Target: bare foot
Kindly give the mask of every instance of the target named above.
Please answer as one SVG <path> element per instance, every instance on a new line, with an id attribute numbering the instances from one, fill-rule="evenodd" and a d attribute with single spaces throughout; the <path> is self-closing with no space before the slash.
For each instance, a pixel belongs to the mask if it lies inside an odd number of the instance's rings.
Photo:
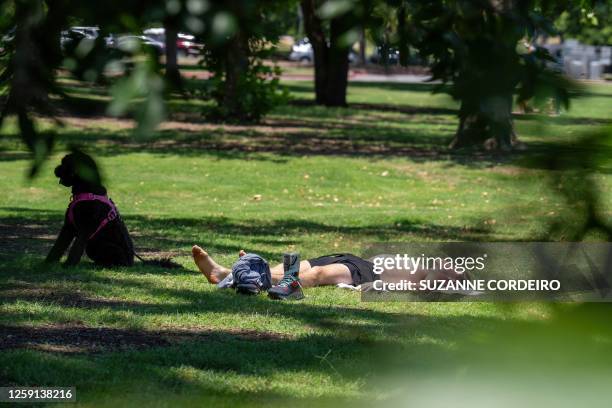
<path id="1" fill-rule="evenodd" d="M 216 263 L 201 247 L 194 245 L 192 248 L 192 255 L 198 268 L 204 275 L 210 283 L 214 284 L 218 283 L 226 277 L 231 271 L 228 269 Z"/>

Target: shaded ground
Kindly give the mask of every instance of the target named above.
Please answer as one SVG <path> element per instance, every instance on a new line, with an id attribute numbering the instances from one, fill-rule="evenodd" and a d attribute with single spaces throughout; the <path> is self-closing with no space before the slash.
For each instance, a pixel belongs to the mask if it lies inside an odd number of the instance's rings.
<path id="1" fill-rule="evenodd" d="M 24 326 L 10 326 L 0 325 L 0 336 L 3 340 L 0 344 L 0 351 L 12 349 L 29 349 L 55 353 L 80 354 L 85 353 L 89 354 L 134 349 L 141 349 L 155 347 L 166 347 L 178 343 L 189 341 L 205 341 L 214 336 L 219 336 L 218 332 L 201 328 L 174 330 L 153 331 L 133 329 L 134 330 L 99 327 L 93 328 L 85 326 L 56 324 L 58 325 L 42 325 L 30 327 Z M 241 340 L 256 341 L 277 340 L 284 337 L 278 334 L 258 331 L 236 330 L 224 333 Z"/>
<path id="2" fill-rule="evenodd" d="M 70 116 L 58 117 L 71 129 L 63 132 L 58 141 L 68 144 L 89 144 L 95 141 L 98 155 L 113 155 L 129 152 L 171 153 L 186 156 L 197 156 L 204 153 L 230 159 L 242 159 L 254 153 L 270 153 L 266 160 L 281 161 L 288 156 L 326 156 L 380 158 L 408 158 L 414 161 L 451 161 L 468 166 L 490 166 L 501 163 L 508 163 L 526 154 L 520 150 L 509 153 L 478 151 L 458 151 L 447 149 L 452 136 L 453 121 L 444 116 L 437 119 L 435 115 L 424 123 L 437 129 L 438 134 L 432 134 L 431 130 L 411 126 L 421 114 L 415 113 L 399 120 L 371 115 L 353 120 L 349 118 L 336 122 L 328 121 L 324 132 L 316 122 L 316 117 L 293 120 L 271 118 L 258 125 L 235 125 L 202 123 L 191 119 L 186 115 L 181 119 L 167 121 L 161 124 L 155 134 L 140 138 L 131 138 L 131 132 L 136 124 L 131 120 L 100 117 L 84 118 Z M 28 155 L 0 150 L 0 161 L 23 160 Z M 551 146 L 532 143 L 529 154 Z M 251 156 L 251 159 L 263 159 L 263 156 Z M 440 135 L 440 128 L 449 129 Z M 388 112 L 396 112 L 393 107 Z M 14 141 L 19 140 L 15 134 Z"/>
<path id="3" fill-rule="evenodd" d="M 18 283 L 7 286 L 7 289 L 0 285 L 0 299 L 4 302 L 13 302 L 21 300 L 32 302 L 36 302 L 51 303 L 68 307 L 90 308 L 113 307 L 132 307 L 146 305 L 142 302 L 117 299 L 111 299 L 99 297 L 90 297 L 80 293 L 56 288 L 42 288 L 26 283 Z"/>
<path id="4" fill-rule="evenodd" d="M 305 231 L 316 236 L 321 234 L 336 233 L 344 236 L 370 240 L 374 242 L 391 240 L 399 234 L 410 234 L 421 239 L 460 240 L 471 241 L 482 240 L 491 232 L 487 225 L 455 227 L 430 224 L 405 218 L 398 218 L 386 225 L 339 226 L 304 220 L 285 219 L 269 220 L 237 220 L 225 217 L 167 218 L 160 219 L 143 216 L 130 215 L 124 217 L 133 237 L 137 253 L 145 256 L 156 257 L 187 255 L 187 250 L 195 241 L 199 231 L 212 231 L 232 237 L 243 237 L 243 244 L 250 241 L 263 243 L 280 231 L 285 235 L 298 237 Z M 42 259 L 49 250 L 59 232 L 63 218 L 63 213 L 21 208 L 14 208 L 10 210 L 31 214 L 26 217 L 0 217 L 0 254 L 7 256 L 25 252 Z M 215 252 L 237 253 L 244 245 L 224 245 L 217 243 L 209 243 L 206 247 Z M 163 233 L 164 229 L 172 226 L 179 226 L 179 234 Z M 31 215 L 41 220 L 41 224 L 31 224 Z M 260 249 L 260 253 L 265 256 L 274 256 L 273 253 Z M 176 248 L 185 248 L 184 252 Z"/>

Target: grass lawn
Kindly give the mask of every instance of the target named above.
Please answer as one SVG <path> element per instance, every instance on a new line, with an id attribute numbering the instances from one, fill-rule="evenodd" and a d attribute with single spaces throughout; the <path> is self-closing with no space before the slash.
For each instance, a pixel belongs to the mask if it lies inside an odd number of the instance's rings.
<path id="1" fill-rule="evenodd" d="M 359 294 L 334 288 L 308 288 L 304 302 L 279 304 L 264 297 L 243 297 L 209 286 L 190 260 L 190 246 L 198 242 L 223 264 L 232 264 L 241 248 L 259 253 L 273 262 L 280 261 L 283 251 L 298 250 L 304 259 L 332 252 L 362 253 L 369 244 L 384 242 L 563 239 L 563 233 L 549 235 L 550 223 L 563 219 L 569 229 L 580 220 L 581 202 L 565 202 L 546 170 L 521 166 L 522 157 L 509 156 L 452 154 L 445 148 L 456 127 L 455 104 L 443 95 L 430 95 L 430 85 L 357 83 L 349 87 L 349 109 L 323 109 L 303 102 L 313 96 L 310 82 L 287 82 L 295 101 L 277 109 L 256 127 L 203 123 L 199 114 L 206 104 L 176 98 L 170 102 L 172 114 L 154 135 L 135 138 L 130 120 L 100 117 L 98 103 L 109 99 L 105 91 L 66 81 L 66 90 L 92 108 L 93 116 L 65 117 L 63 128 L 42 118 L 37 126 L 58 132 L 58 146 L 35 180 L 25 178 L 29 163 L 13 122 L 6 122 L 0 140 L 0 280 L 0 384 L 76 386 L 79 403 L 85 406 L 181 405 L 250 406 L 265 402 L 306 406 L 405 401 L 421 404 L 491 406 L 501 394 L 518 403 L 549 388 L 561 406 L 598 401 L 612 372 L 612 329 L 609 305 L 447 303 L 364 303 Z M 140 266 L 116 270 L 98 269 L 86 260 L 74 270 L 40 265 L 61 225 L 70 192 L 58 185 L 52 171 L 71 142 L 84 145 L 102 167 L 110 193 L 132 233 L 138 252 L 145 255 L 172 254 L 184 269 L 168 270 Z M 588 86 L 569 112 L 553 118 L 517 117 L 517 132 L 535 151 L 572 142 L 581 135 L 612 124 L 612 86 Z M 611 218 L 612 176 L 603 172 L 593 176 L 602 193 L 600 212 Z M 569 177 L 567 183 L 581 183 L 581 179 Z"/>

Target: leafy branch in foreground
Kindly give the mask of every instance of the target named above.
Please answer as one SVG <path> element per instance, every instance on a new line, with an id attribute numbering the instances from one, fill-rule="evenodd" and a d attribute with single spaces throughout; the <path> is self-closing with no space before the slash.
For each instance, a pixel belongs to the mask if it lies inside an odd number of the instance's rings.
<path id="1" fill-rule="evenodd" d="M 67 1 L 48 2 L 22 0 L 13 2 L 4 1 L 1 5 L 3 9 L 10 6 L 14 9 L 13 19 L 15 23 L 11 37 L 5 40 L 3 61 L 6 65 L 0 75 L 0 84 L 9 87 L 0 115 L 0 126 L 7 116 L 16 114 L 22 139 L 33 155 L 33 161 L 30 173 L 31 177 L 36 174 L 40 166 L 52 149 L 53 137 L 52 133 L 37 133 L 32 117 L 32 110 L 53 113 L 53 107 L 48 96 L 62 94 L 55 81 L 55 70 L 60 64 L 62 60 L 59 37 L 65 21 Z"/>

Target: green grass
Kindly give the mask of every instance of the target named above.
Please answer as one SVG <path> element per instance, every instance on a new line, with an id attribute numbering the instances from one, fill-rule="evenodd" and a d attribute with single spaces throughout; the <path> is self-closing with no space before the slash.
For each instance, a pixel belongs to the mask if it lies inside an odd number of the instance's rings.
<path id="1" fill-rule="evenodd" d="M 429 85 L 350 84 L 348 109 L 323 109 L 298 102 L 312 97 L 312 84 L 303 82 L 286 83 L 297 102 L 278 108 L 258 126 L 213 125 L 196 120 L 206 104 L 179 99 L 171 100 L 172 122 L 147 138 L 134 138 L 129 121 L 104 118 L 67 120 L 64 128 L 42 119 L 37 126 L 59 132 L 56 152 L 33 181 L 26 178 L 29 160 L 12 121 L 5 124 L 0 146 L 0 276 L 0 333 L 16 326 L 31 343 L 28 348 L 3 350 L 0 343 L 0 383 L 19 385 L 75 385 L 81 405 L 111 406 L 156 405 L 230 406 L 272 403 L 311 406 L 352 404 L 354 400 L 394 402 L 409 399 L 421 405 L 456 399 L 451 390 L 461 383 L 464 404 L 487 406 L 488 391 L 496 394 L 521 389 L 528 395 L 550 385 L 565 404 L 569 402 L 562 390 L 582 389 L 569 397 L 584 402 L 606 389 L 601 379 L 610 376 L 612 332 L 608 305 L 381 303 L 362 303 L 358 294 L 333 288 L 308 288 L 304 302 L 278 304 L 262 296 L 246 298 L 214 289 L 197 273 L 188 253 L 193 242 L 204 246 L 222 263 L 231 264 L 241 248 L 258 252 L 274 262 L 287 250 L 297 250 L 306 258 L 333 252 L 362 253 L 369 244 L 385 242 L 564 239 L 548 234 L 551 223 L 563 218 L 569 231 L 581 220 L 582 203 L 564 201 L 546 169 L 522 167 L 521 156 L 472 155 L 449 153 L 445 148 L 456 126 L 455 103 L 443 95 L 431 95 Z M 74 270 L 39 265 L 60 227 L 69 195 L 52 176 L 52 170 L 70 143 L 82 144 L 98 158 L 111 196 L 118 205 L 140 253 L 170 253 L 185 267 L 177 271 L 140 266 L 118 270 L 96 269 L 87 261 Z M 536 152 L 566 144 L 611 122 L 612 86 L 592 86 L 561 117 L 517 117 L 517 132 Z M 105 90 L 83 88 L 81 84 L 65 82 L 70 92 L 95 108 L 108 98 Z M 593 176 L 602 191 L 601 212 L 610 219 L 611 177 L 603 173 Z M 105 329 L 97 338 L 89 329 Z"/>

